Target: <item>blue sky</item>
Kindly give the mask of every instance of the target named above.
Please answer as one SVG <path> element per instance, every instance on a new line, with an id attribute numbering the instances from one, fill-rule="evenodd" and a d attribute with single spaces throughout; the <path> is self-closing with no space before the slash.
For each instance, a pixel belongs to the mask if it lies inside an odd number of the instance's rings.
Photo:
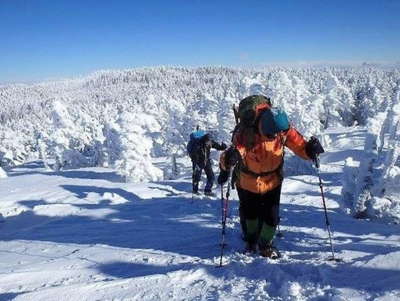
<path id="1" fill-rule="evenodd" d="M 400 0 L 262 0 L 258 1 L 192 0 L 137 1 L 97 0 L 0 0 L 0 82 L 32 81 L 81 75 L 100 69 L 116 69 L 146 66 L 171 65 L 189 66 L 212 65 L 236 66 L 281 63 L 322 62 L 400 62 Z"/>

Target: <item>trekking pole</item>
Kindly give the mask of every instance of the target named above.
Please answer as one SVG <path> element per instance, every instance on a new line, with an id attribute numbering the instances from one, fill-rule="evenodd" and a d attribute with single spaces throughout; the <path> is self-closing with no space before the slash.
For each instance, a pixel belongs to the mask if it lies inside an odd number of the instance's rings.
<path id="1" fill-rule="evenodd" d="M 226 223 L 228 207 L 228 200 L 229 200 L 231 184 L 230 184 L 232 176 L 233 171 L 233 167 L 232 166 L 229 172 L 228 181 L 227 179 L 228 184 L 227 191 L 225 196 L 224 198 L 223 184 L 221 184 L 221 200 L 222 220 L 221 222 L 222 226 L 221 249 L 219 267 L 222 267 L 222 263 L 224 248 L 226 246 L 225 239 L 226 227 Z"/>
<path id="2" fill-rule="evenodd" d="M 194 184 L 194 170 L 193 168 L 192 175 L 192 197 L 191 202 L 194 203 L 194 194 L 193 190 Z"/>
<path id="3" fill-rule="evenodd" d="M 277 226 L 277 231 L 278 229 L 276 236 L 280 238 L 284 237 L 283 236 L 283 232 L 282 234 L 279 223 Z"/>
<path id="4" fill-rule="evenodd" d="M 314 162 L 319 180 L 319 185 L 321 193 L 323 204 L 325 216 L 326 226 L 328 232 L 330 245 L 332 254 L 332 257 L 327 260 L 334 261 L 341 261 L 340 259 L 336 258 L 335 259 L 334 249 L 333 245 L 331 232 L 329 219 L 328 218 L 327 210 L 324 193 L 323 186 L 320 173 L 320 164 L 319 157 L 317 156 Z"/>

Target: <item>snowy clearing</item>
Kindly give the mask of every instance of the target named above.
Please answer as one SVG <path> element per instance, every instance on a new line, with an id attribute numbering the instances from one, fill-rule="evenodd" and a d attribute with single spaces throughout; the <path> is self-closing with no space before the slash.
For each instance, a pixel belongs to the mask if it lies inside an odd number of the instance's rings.
<path id="1" fill-rule="evenodd" d="M 218 198 L 197 198 L 192 201 L 189 162 L 180 162 L 187 167 L 177 180 L 136 184 L 121 183 L 118 175 L 110 169 L 90 168 L 55 172 L 46 170 L 40 160 L 12 169 L 6 178 L 0 180 L 0 213 L 6 218 L 0 225 L 0 300 L 336 300 L 400 300 L 400 243 L 399 226 L 351 218 L 341 206 L 341 172 L 346 158 L 350 156 L 356 161 L 361 160 L 365 131 L 355 128 L 338 131 L 329 131 L 329 135 L 335 138 L 322 160 L 322 174 L 334 237 L 336 255 L 344 260 L 341 264 L 327 261 L 330 253 L 317 177 L 312 175 L 287 177 L 284 182 L 281 211 L 281 230 L 285 236 L 276 239 L 277 246 L 283 253 L 283 258 L 275 261 L 239 253 L 243 248 L 237 211 L 238 203 L 235 191 L 230 204 L 224 266 L 218 269 L 221 229 L 220 202 Z"/>

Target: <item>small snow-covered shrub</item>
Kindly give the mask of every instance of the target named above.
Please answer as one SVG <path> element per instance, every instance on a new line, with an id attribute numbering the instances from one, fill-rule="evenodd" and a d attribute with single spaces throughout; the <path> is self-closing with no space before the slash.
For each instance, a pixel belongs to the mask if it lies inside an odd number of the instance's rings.
<path id="1" fill-rule="evenodd" d="M 177 161 L 177 159 L 175 155 L 172 155 L 170 159 L 169 165 L 168 163 L 163 170 L 164 178 L 165 179 L 173 180 L 178 178 L 180 171 Z"/>
<path id="2" fill-rule="evenodd" d="M 343 169 L 342 178 L 342 189 L 341 193 L 342 199 L 344 202 L 347 208 L 352 208 L 350 209 L 354 210 L 353 206 L 355 200 L 356 182 L 358 174 L 358 170 L 359 162 L 354 161 L 353 158 L 350 157 L 345 160 L 345 164 Z"/>
<path id="3" fill-rule="evenodd" d="M 391 166 L 387 172 L 384 177 L 384 186 L 382 194 L 375 196 L 371 197 L 370 202 L 369 214 L 374 217 L 382 219 L 386 221 L 393 221 L 400 224 L 400 167 L 396 166 Z"/>

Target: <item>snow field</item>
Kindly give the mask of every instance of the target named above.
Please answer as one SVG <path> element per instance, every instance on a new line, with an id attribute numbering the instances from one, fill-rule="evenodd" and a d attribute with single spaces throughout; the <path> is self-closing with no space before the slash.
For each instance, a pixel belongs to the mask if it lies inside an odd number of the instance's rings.
<path id="1" fill-rule="evenodd" d="M 221 211 L 219 198 L 191 198 L 190 167 L 187 161 L 180 162 L 184 168 L 178 179 L 138 184 L 123 183 L 113 170 L 104 168 L 87 168 L 55 172 L 47 170 L 39 160 L 9 171 L 9 177 L 0 180 L 0 213 L 6 218 L 0 225 L 0 300 L 318 300 L 400 300 L 400 251 L 398 226 L 351 218 L 341 205 L 341 170 L 346 159 L 351 156 L 355 162 L 361 160 L 362 152 L 356 152 L 362 146 L 365 132 L 356 128 L 332 130 L 329 134 L 333 142 L 327 153 L 323 156 L 321 169 L 333 233 L 336 256 L 344 260 L 341 264 L 325 260 L 331 255 L 316 175 L 289 176 L 285 180 L 282 194 L 281 227 L 284 237 L 275 240 L 284 257 L 277 261 L 240 253 L 244 246 L 240 236 L 237 195 L 234 190 L 229 206 L 229 215 L 227 223 L 227 243 L 222 268 L 218 268 L 221 232 Z"/>

